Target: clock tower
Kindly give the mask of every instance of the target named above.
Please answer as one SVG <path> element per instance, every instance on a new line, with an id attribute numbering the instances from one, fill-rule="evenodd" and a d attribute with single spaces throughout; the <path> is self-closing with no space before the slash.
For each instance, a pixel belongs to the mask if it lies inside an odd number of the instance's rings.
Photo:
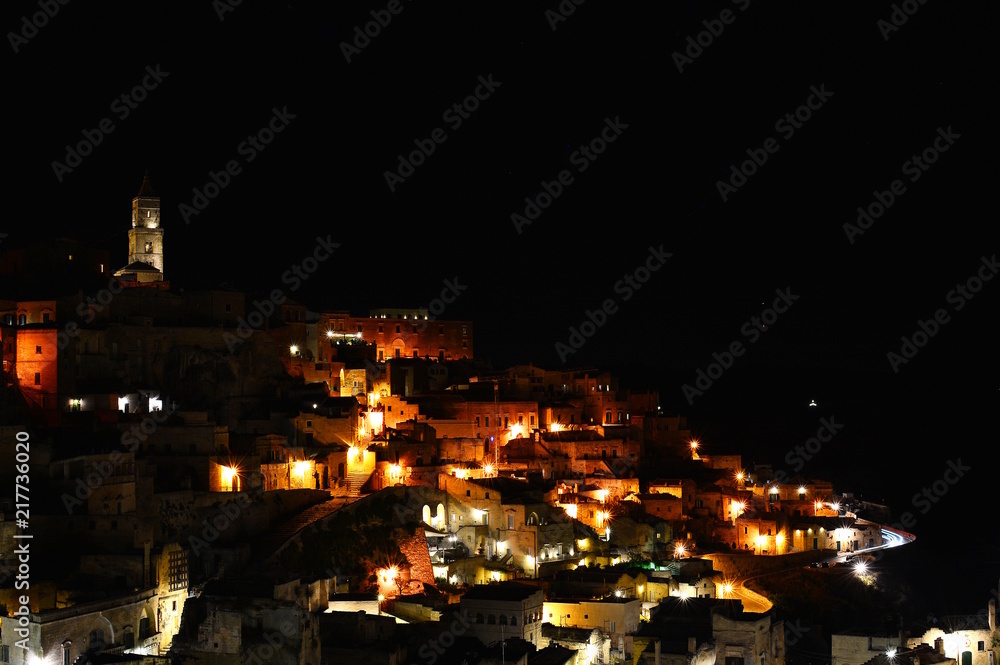
<path id="1" fill-rule="evenodd" d="M 138 282 L 164 281 L 163 264 L 163 230 L 160 226 L 160 197 L 155 195 L 150 184 L 147 171 L 138 194 L 132 199 L 132 228 L 128 231 L 129 242 L 128 265 L 116 272 L 116 276 L 129 277 Z"/>

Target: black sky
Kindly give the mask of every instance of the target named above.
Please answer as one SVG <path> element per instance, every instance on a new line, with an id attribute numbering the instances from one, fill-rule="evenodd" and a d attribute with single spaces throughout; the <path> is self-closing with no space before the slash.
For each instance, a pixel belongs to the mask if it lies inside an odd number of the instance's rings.
<path id="1" fill-rule="evenodd" d="M 566 364 L 609 368 L 660 392 L 666 411 L 686 413 L 716 446 L 779 459 L 814 426 L 815 414 L 801 409 L 811 398 L 855 427 L 844 429 L 845 448 L 829 452 L 821 473 L 852 482 L 906 510 L 914 491 L 938 478 L 948 459 L 961 455 L 977 470 L 950 494 L 933 513 L 941 523 L 995 506 L 994 458 L 980 443 L 995 440 L 997 279 L 958 311 L 947 295 L 997 252 L 995 224 L 994 8 L 980 3 L 903 3 L 916 11 L 895 31 L 878 26 L 895 12 L 892 2 L 782 5 L 750 1 L 635 5 L 587 0 L 553 29 L 545 11 L 558 11 L 558 3 L 401 3 L 402 10 L 348 64 L 341 45 L 389 3 L 243 3 L 219 17 L 216 3 L 68 3 L 15 52 L 7 35 L 7 212 L 0 228 L 10 246 L 66 235 L 110 249 L 113 263 L 124 265 L 130 203 L 147 168 L 163 203 L 167 275 L 178 287 L 197 288 L 227 282 L 249 289 L 285 288 L 281 274 L 312 252 L 318 234 L 342 246 L 294 296 L 316 308 L 424 307 L 453 279 L 468 287 L 442 316 L 474 320 L 477 354 L 503 364 L 562 365 L 554 346 L 608 297 L 620 308 Z M 740 328 L 786 287 L 800 299 L 704 394 L 688 405 L 680 388 L 733 341 L 749 341 Z M 177 208 L 231 159 L 243 168 L 202 213 L 185 222 Z M 914 358 L 894 372 L 886 357 L 941 307 L 952 317 Z M 510 217 L 566 168 L 575 179 L 535 221 L 518 233 Z M 448 139 L 392 192 L 383 173 L 439 127 Z M 843 227 L 897 178 L 907 189 L 852 245 Z M 116 126 L 79 166 L 58 180 L 51 165 L 107 116 Z M 747 182 L 723 201 L 717 183 L 770 137 L 780 146 Z M 674 256 L 627 303 L 613 287 L 660 245 Z M 598 135 L 608 117 L 628 126 L 584 172 L 577 172 L 572 153 Z M 239 144 L 268 123 L 276 107 L 296 116 L 250 164 Z M 111 104 L 157 66 L 168 74 L 126 118 L 117 117 Z M 732 22 L 680 72 L 673 56 L 726 10 Z M 457 129 L 442 115 L 474 91 L 481 75 L 500 84 Z M 950 128 L 953 145 L 914 182 L 902 165 Z M 972 584 L 995 586 L 998 545 L 991 533 L 975 561 Z M 775 124 L 807 101 L 814 88 L 832 93 L 792 135 Z M 5 5 L 4 31 L 18 31 L 38 5 L 20 1 Z"/>

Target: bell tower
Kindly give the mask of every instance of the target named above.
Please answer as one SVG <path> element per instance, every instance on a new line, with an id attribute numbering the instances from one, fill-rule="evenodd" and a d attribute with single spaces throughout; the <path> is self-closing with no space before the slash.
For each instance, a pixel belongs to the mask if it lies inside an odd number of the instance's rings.
<path id="1" fill-rule="evenodd" d="M 163 230 L 160 226 L 160 197 L 155 195 L 150 184 L 147 171 L 144 177 L 141 188 L 132 201 L 132 227 L 129 231 L 129 265 L 138 262 L 149 264 L 159 271 L 161 281 L 163 277 Z"/>

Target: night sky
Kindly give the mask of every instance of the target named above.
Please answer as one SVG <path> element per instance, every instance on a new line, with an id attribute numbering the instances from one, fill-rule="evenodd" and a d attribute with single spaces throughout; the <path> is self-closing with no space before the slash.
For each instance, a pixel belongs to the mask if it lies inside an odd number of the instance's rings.
<path id="1" fill-rule="evenodd" d="M 162 201 L 166 274 L 176 288 L 197 289 L 227 283 L 250 290 L 281 289 L 317 310 L 428 306 L 450 282 L 465 287 L 441 317 L 474 321 L 476 355 L 503 367 L 515 363 L 612 369 L 630 385 L 658 390 L 665 413 L 684 413 L 707 448 L 778 466 L 830 416 L 846 426 L 803 470 L 917 516 L 917 543 L 883 562 L 910 571 L 943 612 L 979 610 L 1000 578 L 1000 545 L 995 530 L 996 311 L 1000 280 L 974 282 L 978 272 L 994 277 L 996 146 L 992 6 L 942 1 L 777 7 L 759 0 L 624 6 L 601 0 L 526 4 L 397 2 L 277 3 L 67 3 L 37 31 L 23 25 L 40 5 L 21 1 L 5 4 L 7 213 L 0 225 L 0 249 L 66 235 L 110 250 L 114 267 L 125 265 L 130 207 L 146 169 Z M 317 236 L 341 243 L 334 256 L 294 291 L 281 275 L 314 251 Z M 912 498 L 959 458 L 971 469 L 923 514 Z M 744 350 L 702 394 L 687 398 L 682 389 L 736 341 Z M 556 350 L 608 299 L 613 311 L 574 354 Z M 888 358 L 938 313 L 942 323 L 905 364 Z M 195 214 L 185 210 L 230 161 L 238 172 Z M 672 255 L 636 289 L 627 286 L 652 249 Z M 755 322 L 781 290 L 793 303 L 758 335 Z M 546 187 L 556 194 L 529 223 L 515 219 Z M 101 140 L 75 167 L 66 155 L 88 135 Z M 434 147 L 410 173 L 398 164 L 420 145 Z M 927 579 L 927 570 L 961 561 L 956 577 Z M 249 141 L 272 122 L 280 129 L 266 145 Z M 868 228 L 844 229 L 875 203 Z M 608 143 L 583 152 L 603 131 Z"/>

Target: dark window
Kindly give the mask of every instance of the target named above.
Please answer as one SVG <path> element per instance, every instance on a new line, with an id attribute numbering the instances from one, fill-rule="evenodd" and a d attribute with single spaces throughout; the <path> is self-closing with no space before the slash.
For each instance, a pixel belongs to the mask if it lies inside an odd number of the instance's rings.
<path id="1" fill-rule="evenodd" d="M 42 352 L 42 348 L 40 345 L 36 345 L 36 349 L 35 353 L 37 354 L 41 354 Z"/>
<path id="2" fill-rule="evenodd" d="M 36 372 L 34 375 L 34 385 L 40 385 L 41 383 L 41 377 L 40 373 Z"/>

